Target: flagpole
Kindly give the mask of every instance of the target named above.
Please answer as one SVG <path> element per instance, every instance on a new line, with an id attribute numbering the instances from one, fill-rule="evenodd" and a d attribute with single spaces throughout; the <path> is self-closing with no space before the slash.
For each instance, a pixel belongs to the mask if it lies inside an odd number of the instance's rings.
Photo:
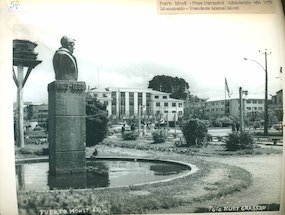
<path id="1" fill-rule="evenodd" d="M 225 80 L 224 86 L 225 92 L 225 99 L 224 104 L 225 102 L 224 106 L 225 104 L 225 110 L 224 108 L 225 112 L 225 116 L 227 116 L 227 112 L 226 107 L 227 109 L 226 100 L 226 90 L 227 92 L 226 85 L 226 77 Z"/>

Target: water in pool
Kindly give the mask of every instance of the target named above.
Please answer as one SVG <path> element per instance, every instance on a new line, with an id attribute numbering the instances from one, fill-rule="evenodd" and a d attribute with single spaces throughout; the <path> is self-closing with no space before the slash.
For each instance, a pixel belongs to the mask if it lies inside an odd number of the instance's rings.
<path id="1" fill-rule="evenodd" d="M 87 170 L 86 174 L 82 174 L 54 176 L 48 175 L 48 162 L 33 163 L 17 164 L 16 168 L 17 186 L 18 190 L 35 191 L 45 191 L 58 189 L 81 188 L 115 187 L 143 183 L 152 182 L 166 179 L 181 175 L 189 171 L 189 168 L 181 165 L 162 162 L 136 161 L 101 160 L 87 161 Z"/>

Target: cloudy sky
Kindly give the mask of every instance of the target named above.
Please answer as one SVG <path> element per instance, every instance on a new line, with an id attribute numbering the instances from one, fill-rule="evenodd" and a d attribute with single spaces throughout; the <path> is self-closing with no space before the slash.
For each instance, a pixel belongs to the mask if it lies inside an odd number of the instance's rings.
<path id="1" fill-rule="evenodd" d="M 258 52 L 267 49 L 272 53 L 268 57 L 269 87 L 269 93 L 272 94 L 281 89 L 280 66 L 284 67 L 284 35 L 280 13 L 270 14 L 247 14 L 207 15 L 203 14 L 193 15 L 157 15 L 156 0 L 121 0 L 111 1 L 96 0 L 87 2 L 59 3 L 39 1 L 23 1 L 17 10 L 10 13 L 14 39 L 26 39 L 38 43 L 36 50 L 39 54 L 38 59 L 44 61 L 34 69 L 29 78 L 24 90 L 24 101 L 47 102 L 47 84 L 55 79 L 52 63 L 53 54 L 60 46 L 60 38 L 65 34 L 77 39 L 74 54 L 77 58 L 79 69 L 79 80 L 84 81 L 91 87 L 146 87 L 148 82 L 156 75 L 169 75 L 183 78 L 190 84 L 190 92 L 204 98 L 224 96 L 224 77 L 226 77 L 231 91 L 235 94 L 240 86 L 249 91 L 250 94 L 263 95 L 264 91 L 265 73 L 259 65 L 251 61 L 243 61 L 244 57 L 255 60 L 264 66 L 264 56 Z M 13 86 L 14 94 L 16 99 L 16 87 Z"/>

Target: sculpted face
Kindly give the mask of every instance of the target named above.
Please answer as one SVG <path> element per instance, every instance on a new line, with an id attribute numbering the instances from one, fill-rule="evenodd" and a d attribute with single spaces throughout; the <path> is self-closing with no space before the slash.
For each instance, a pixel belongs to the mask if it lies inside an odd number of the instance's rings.
<path id="1" fill-rule="evenodd" d="M 70 42 L 71 43 L 68 43 L 67 48 L 72 54 L 75 48 L 75 43 L 74 42 Z"/>

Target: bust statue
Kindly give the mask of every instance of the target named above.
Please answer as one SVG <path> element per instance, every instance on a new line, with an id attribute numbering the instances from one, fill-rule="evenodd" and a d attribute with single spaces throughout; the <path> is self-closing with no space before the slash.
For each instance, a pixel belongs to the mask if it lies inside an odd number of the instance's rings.
<path id="1" fill-rule="evenodd" d="M 78 71 L 77 62 L 75 57 L 73 54 L 75 42 L 75 40 L 66 36 L 63 36 L 60 41 L 62 46 L 55 53 L 53 57 L 53 65 L 55 73 L 55 79 L 58 80 L 73 80 L 77 81 L 78 77 Z"/>

